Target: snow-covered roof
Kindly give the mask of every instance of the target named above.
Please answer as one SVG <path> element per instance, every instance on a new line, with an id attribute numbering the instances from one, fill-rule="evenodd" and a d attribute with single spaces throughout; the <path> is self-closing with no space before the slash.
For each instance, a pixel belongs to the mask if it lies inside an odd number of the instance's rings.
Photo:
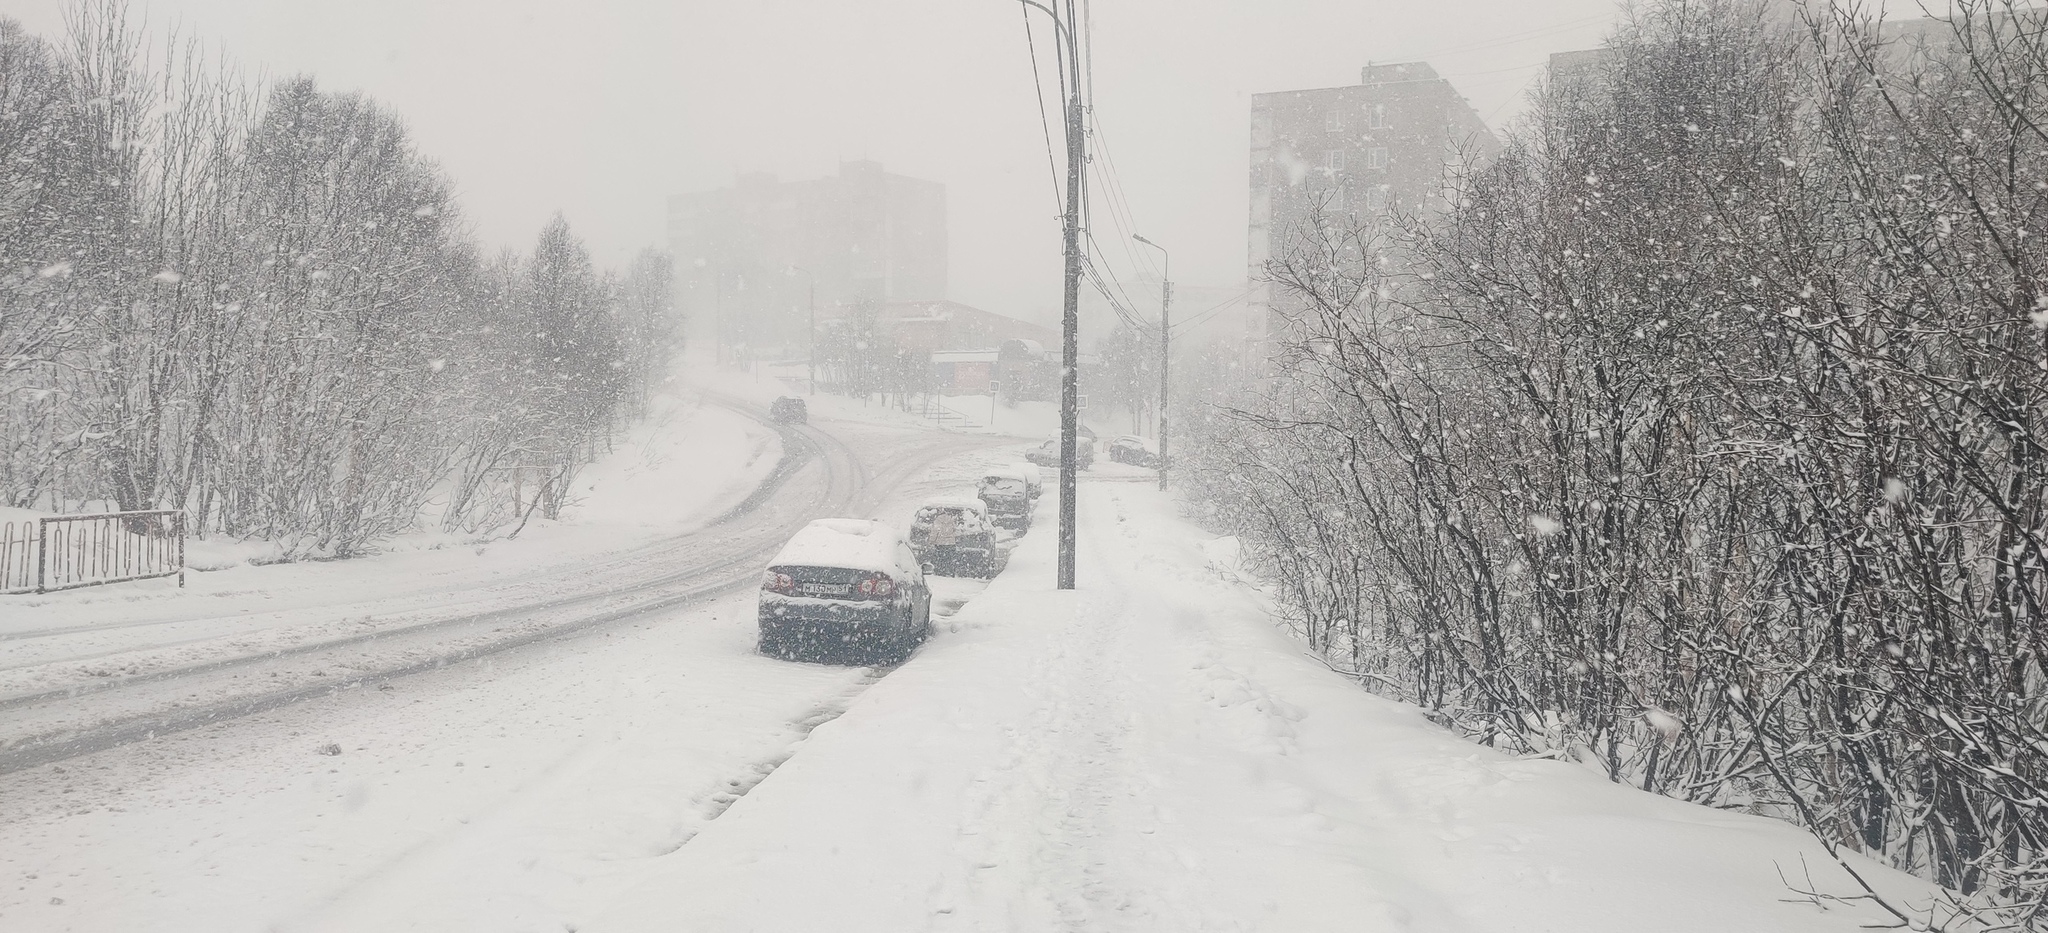
<path id="1" fill-rule="evenodd" d="M 1029 476 L 1020 469 L 1014 465 L 1000 465 L 990 467 L 982 472 L 983 478 L 998 478 L 1015 479 L 1029 482 Z"/>
<path id="2" fill-rule="evenodd" d="M 998 352 L 993 350 L 964 350 L 960 351 L 933 351 L 930 356 L 931 363 L 944 363 L 981 362 L 993 363 L 998 361 Z"/>
<path id="3" fill-rule="evenodd" d="M 967 510 L 978 514 L 984 512 L 985 507 L 980 499 L 961 496 L 943 496 L 930 499 L 920 505 L 920 511 L 929 508 L 941 508 Z"/>
<path id="4" fill-rule="evenodd" d="M 1010 470 L 1025 478 L 1033 485 L 1039 485 L 1042 481 L 1042 474 L 1038 466 L 1028 463 L 1010 463 L 1004 465 L 1004 469 Z"/>
<path id="5" fill-rule="evenodd" d="M 883 522 L 863 519 L 827 518 L 812 521 L 791 538 L 770 562 L 771 566 L 818 566 L 901 574 L 906 572 L 900 561 L 899 535 L 895 528 Z"/>

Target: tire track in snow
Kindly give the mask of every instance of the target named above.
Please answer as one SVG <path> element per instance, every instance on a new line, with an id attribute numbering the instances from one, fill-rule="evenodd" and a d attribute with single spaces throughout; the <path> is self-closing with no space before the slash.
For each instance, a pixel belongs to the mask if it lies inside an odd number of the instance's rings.
<path id="1" fill-rule="evenodd" d="M 714 821 L 796 755 L 816 729 L 841 717 L 866 690 L 903 665 L 908 663 L 925 649 L 921 644 L 909 657 L 895 664 L 868 667 L 860 678 L 829 700 L 816 706 L 806 716 L 791 722 L 795 737 L 778 753 L 755 761 L 737 775 L 723 779 L 715 790 L 705 798 L 706 808 L 702 824 L 673 847 L 659 854 L 668 854 L 685 846 Z M 932 622 L 951 617 L 967 605 L 987 584 L 983 580 L 972 594 L 955 596 L 934 604 Z"/>
<path id="2" fill-rule="evenodd" d="M 937 460 L 960 452 L 958 443 L 939 445 L 918 457 L 898 457 L 873 474 L 844 442 L 816 428 L 775 426 L 785 439 L 783 459 L 758 489 L 706 529 L 732 533 L 734 522 L 758 516 L 807 465 L 821 464 L 820 487 L 792 520 L 739 529 L 743 537 L 754 539 L 723 557 L 619 588 L 577 594 L 545 602 L 473 612 L 428 622 L 89 684 L 1 699 L 0 710 L 43 714 L 61 720 L 80 697 L 105 694 L 102 700 L 131 696 L 133 706 L 81 728 L 69 727 L 0 739 L 0 775 L 430 671 L 647 614 L 710 600 L 754 585 L 754 570 L 800 525 L 821 514 L 852 514 L 877 504 L 888 490 Z M 189 704 L 191 682 L 236 672 L 244 679 L 286 665 L 290 686 L 199 704 Z M 401 660 L 352 666 L 343 651 L 371 646 L 388 657 L 398 647 Z M 764 421 L 764 413 L 722 396 L 719 401 Z M 652 591 L 653 597 L 616 604 L 620 597 Z M 319 665 L 309 674 L 288 667 L 289 662 Z M 678 542 L 668 540 L 641 550 L 673 550 Z M 326 675 L 328 667 L 348 671 L 340 677 Z M 406 640 L 425 642 L 406 653 Z M 448 642 L 465 637 L 471 641 L 450 648 Z M 567 610 L 575 613 L 566 619 L 548 620 Z M 610 600 L 614 605 L 578 611 Z M 525 614 L 526 622 L 504 623 Z"/>

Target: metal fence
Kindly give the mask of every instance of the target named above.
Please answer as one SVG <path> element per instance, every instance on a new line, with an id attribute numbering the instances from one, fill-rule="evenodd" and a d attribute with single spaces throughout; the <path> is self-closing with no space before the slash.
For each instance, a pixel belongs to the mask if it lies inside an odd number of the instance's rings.
<path id="1" fill-rule="evenodd" d="M 35 588 L 37 543 L 37 523 L 33 521 L 0 523 L 0 593 L 18 593 L 31 591 Z"/>
<path id="2" fill-rule="evenodd" d="M 185 529 L 181 510 L 153 510 L 95 514 L 50 516 L 29 521 L 0 524 L 0 593 L 44 592 L 143 579 L 177 576 L 179 586 L 184 586 Z"/>

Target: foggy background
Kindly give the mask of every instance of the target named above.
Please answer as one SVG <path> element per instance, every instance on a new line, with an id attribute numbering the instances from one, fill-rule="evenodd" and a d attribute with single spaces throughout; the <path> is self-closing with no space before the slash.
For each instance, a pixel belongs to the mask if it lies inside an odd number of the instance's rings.
<path id="1" fill-rule="evenodd" d="M 999 313 L 1047 321 L 1060 307 L 1059 225 L 1020 8 L 1016 0 L 908 0 L 863 4 L 792 0 L 725 2 L 478 0 L 291 2 L 275 0 L 155 0 L 139 7 L 157 36 L 176 26 L 255 75 L 312 74 L 326 90 L 362 89 L 406 118 L 424 155 L 440 160 L 458 184 L 458 197 L 484 243 L 526 249 L 550 214 L 559 208 L 589 242 L 600 265 L 621 266 L 642 246 L 666 246 L 666 196 L 729 185 L 736 171 L 768 171 L 788 181 L 834 174 L 838 159 L 876 159 L 889 171 L 944 183 L 949 201 L 951 298 Z M 1496 129 L 1515 115 L 1548 53 L 1597 46 L 1619 9 L 1612 0 L 1169 2 L 1162 0 L 1102 0 L 1092 4 L 1097 115 L 1140 231 L 1173 251 L 1175 278 L 1190 285 L 1242 285 L 1246 272 L 1248 94 L 1353 84 L 1365 63 L 1428 59 Z M 61 35 L 63 0 L 7 0 L 4 11 L 45 37 Z M 1047 23 L 1035 16 L 1050 106 L 1057 107 Z M 1143 277 L 1101 232 L 1106 264 L 1127 282 Z"/>

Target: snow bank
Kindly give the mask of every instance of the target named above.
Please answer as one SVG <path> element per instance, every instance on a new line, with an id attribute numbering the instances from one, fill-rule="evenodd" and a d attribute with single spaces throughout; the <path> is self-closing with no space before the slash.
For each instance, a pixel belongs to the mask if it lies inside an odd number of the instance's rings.
<path id="1" fill-rule="evenodd" d="M 1011 567 L 912 660 L 869 690 L 840 718 L 815 730 L 803 749 L 584 930 L 637 931 L 1159 930 L 1692 931 L 1851 931 L 1884 918 L 1867 908 L 1797 903 L 1779 873 L 1850 895 L 1851 884 L 1807 835 L 1781 822 L 1698 807 L 1616 786 L 1570 763 L 1512 758 L 1458 739 L 1408 707 L 1372 696 L 1309 657 L 1257 609 L 1257 595 L 1211 569 L 1230 549 L 1169 515 L 1163 496 L 1132 483 L 1083 483 L 1079 592 L 1052 590 L 1052 534 L 1027 536 Z M 1923 884 L 1866 862 L 1860 869 L 1891 893 L 1925 898 Z"/>

